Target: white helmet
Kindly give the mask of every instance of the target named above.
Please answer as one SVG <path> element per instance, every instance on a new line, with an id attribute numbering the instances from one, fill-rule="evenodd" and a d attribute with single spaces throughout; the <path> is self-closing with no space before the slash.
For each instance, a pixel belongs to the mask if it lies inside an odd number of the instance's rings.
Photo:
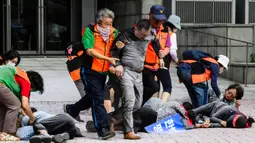
<path id="1" fill-rule="evenodd" d="M 229 59 L 229 58 L 224 55 L 218 55 L 218 59 L 217 62 L 221 64 L 224 68 L 228 69 Z"/>
<path id="2" fill-rule="evenodd" d="M 175 15 L 171 15 L 167 21 L 173 24 L 177 29 L 181 30 L 181 28 L 180 21 L 181 21 L 180 17 L 179 17 Z"/>

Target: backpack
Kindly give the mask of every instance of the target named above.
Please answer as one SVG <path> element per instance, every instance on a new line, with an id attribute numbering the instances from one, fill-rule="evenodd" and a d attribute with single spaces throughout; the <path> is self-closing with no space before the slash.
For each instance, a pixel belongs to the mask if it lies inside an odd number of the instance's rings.
<path id="1" fill-rule="evenodd" d="M 79 79 L 80 79 L 79 73 L 79 69 L 84 65 L 86 60 L 85 61 L 86 53 L 83 44 L 80 42 L 69 42 L 66 46 L 65 53 L 67 57 L 67 62 L 66 60 L 67 68 L 68 70 L 71 75 L 72 79 L 75 81 Z"/>
<path id="2" fill-rule="evenodd" d="M 84 51 L 84 47 L 82 43 L 80 42 L 70 42 L 68 43 L 67 44 L 65 50 L 65 54 L 67 57 L 68 58 L 74 59 L 75 58 L 78 56 L 80 56 L 80 52 L 79 54 L 80 51 Z"/>
<path id="3" fill-rule="evenodd" d="M 214 57 L 208 53 L 202 51 L 196 50 L 189 50 L 184 52 L 183 51 L 182 58 L 183 56 L 183 60 L 194 60 L 199 61 L 203 58 L 209 57 L 212 58 Z"/>

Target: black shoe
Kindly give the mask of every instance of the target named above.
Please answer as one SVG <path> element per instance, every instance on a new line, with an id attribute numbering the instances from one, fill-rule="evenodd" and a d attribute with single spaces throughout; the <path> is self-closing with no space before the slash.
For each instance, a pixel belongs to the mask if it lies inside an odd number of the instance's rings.
<path id="1" fill-rule="evenodd" d="M 111 138 L 115 136 L 115 132 L 110 132 L 109 129 L 105 128 L 102 128 L 100 133 L 99 138 L 101 140 L 106 140 Z"/>
<path id="2" fill-rule="evenodd" d="M 97 131 L 94 125 L 93 121 L 87 121 L 86 126 L 86 130 L 89 132 L 96 132 Z"/>
<path id="3" fill-rule="evenodd" d="M 79 114 L 78 116 L 74 116 L 71 111 L 70 106 L 72 105 L 68 104 L 64 104 L 63 106 L 64 112 L 68 114 L 73 117 L 73 118 L 79 122 L 83 122 L 85 121 L 81 120 Z"/>
<path id="4" fill-rule="evenodd" d="M 79 122 L 84 122 L 84 120 L 81 120 L 80 115 L 79 115 L 73 119 L 77 120 Z"/>
<path id="5" fill-rule="evenodd" d="M 61 143 L 69 139 L 70 139 L 70 138 L 69 134 L 65 132 L 66 133 L 58 134 L 53 136 L 53 140 L 57 143 Z"/>
<path id="6" fill-rule="evenodd" d="M 52 137 L 51 136 L 43 135 L 36 135 L 32 137 L 31 137 L 29 141 L 31 143 L 51 143 L 52 139 Z"/>

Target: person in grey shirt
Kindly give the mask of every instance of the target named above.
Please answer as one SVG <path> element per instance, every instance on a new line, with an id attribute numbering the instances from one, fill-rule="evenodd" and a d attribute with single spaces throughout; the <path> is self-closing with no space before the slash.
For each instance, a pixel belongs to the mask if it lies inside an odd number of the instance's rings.
<path id="1" fill-rule="evenodd" d="M 196 115 L 200 114 L 203 116 L 205 116 L 210 117 L 205 121 L 205 125 L 202 127 L 210 127 L 210 123 L 217 123 L 221 125 L 216 127 L 224 127 L 239 128 L 243 128 L 247 127 L 247 122 L 254 118 L 249 117 L 248 119 L 244 114 L 237 110 L 236 107 L 228 105 L 228 104 L 222 101 L 215 101 L 202 106 L 201 106 L 191 111 L 195 112 Z"/>
<path id="2" fill-rule="evenodd" d="M 133 128 L 133 112 L 137 110 L 141 107 L 143 94 L 142 70 L 143 70 L 146 51 L 148 45 L 151 39 L 146 39 L 151 33 L 151 25 L 147 19 L 143 19 L 138 21 L 136 25 L 132 28 L 126 30 L 119 34 L 119 36 L 115 39 L 115 43 L 112 47 L 111 52 L 112 57 L 120 59 L 120 61 L 116 62 L 116 75 L 120 80 L 120 85 L 122 93 L 122 111 L 124 122 L 124 139 L 140 139 L 140 136 L 134 133 Z M 125 43 L 124 47 L 118 46 L 119 42 Z"/>
<path id="3" fill-rule="evenodd" d="M 226 90 L 222 90 L 221 93 L 222 93 L 220 97 L 218 98 L 212 89 L 209 89 L 208 92 L 208 97 L 209 99 L 208 98 L 209 103 L 215 101 L 219 100 L 224 102 L 228 104 L 229 105 L 236 107 L 238 109 L 240 107 L 240 103 L 242 98 L 244 94 L 244 90 L 242 86 L 240 84 L 237 83 L 229 85 L 227 89 Z"/>
<path id="4" fill-rule="evenodd" d="M 164 102 L 164 101 L 158 98 L 152 97 L 144 104 L 142 108 L 150 108 L 155 111 L 157 112 L 157 118 L 155 122 L 156 122 L 165 118 L 169 116 L 171 116 L 177 113 L 182 117 L 182 121 L 184 125 L 185 129 L 190 129 L 194 128 L 193 124 L 192 124 L 189 122 L 190 120 L 187 115 L 187 113 L 188 111 L 193 109 L 193 107 L 191 103 L 187 102 L 185 102 L 181 104 L 177 101 L 173 100 L 167 101 L 169 102 Z"/>

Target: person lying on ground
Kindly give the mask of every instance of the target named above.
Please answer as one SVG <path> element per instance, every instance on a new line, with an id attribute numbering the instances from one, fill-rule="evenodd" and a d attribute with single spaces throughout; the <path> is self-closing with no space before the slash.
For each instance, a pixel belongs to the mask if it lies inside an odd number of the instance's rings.
<path id="1" fill-rule="evenodd" d="M 188 102 L 183 102 L 185 103 L 181 104 L 176 101 L 170 101 L 166 103 L 161 100 L 162 99 L 156 98 L 152 98 L 146 102 L 144 106 L 137 111 L 133 113 L 134 119 L 134 126 L 135 132 L 145 132 L 144 127 L 145 127 L 152 124 L 157 122 L 158 121 L 167 117 L 175 114 L 178 113 L 182 118 L 183 123 L 186 129 L 190 129 L 194 128 L 194 126 L 191 119 L 188 118 L 187 111 L 189 111 L 193 109 L 192 105 Z M 113 123 L 114 127 L 114 130 L 123 130 L 123 122 L 121 114 L 121 110 L 116 109 L 113 113 L 108 114 L 110 119 L 109 120 Z M 95 130 L 93 126 L 93 122 L 92 121 L 88 121 L 86 125 L 86 129 L 90 132 L 94 132 Z"/>
<path id="2" fill-rule="evenodd" d="M 195 113 L 192 117 L 190 115 L 189 117 L 193 119 L 194 119 L 194 116 L 201 114 L 202 116 L 206 116 L 210 118 L 206 119 L 203 125 L 199 125 L 199 123 L 195 126 L 198 127 L 209 127 L 211 126 L 210 123 L 217 123 L 221 125 L 216 127 L 220 127 L 238 128 L 242 128 L 251 127 L 251 126 L 254 121 L 255 120 L 251 117 L 247 117 L 235 107 L 233 106 L 231 106 L 224 102 L 220 101 L 215 101 L 211 103 L 209 103 L 207 104 L 197 108 L 190 111 L 188 112 L 192 112 L 191 111 Z"/>
<path id="3" fill-rule="evenodd" d="M 210 89 L 208 90 L 208 94 L 209 102 L 212 102 L 218 100 L 222 101 L 228 104 L 228 105 L 235 106 L 238 110 L 241 104 L 241 99 L 242 99 L 244 94 L 244 90 L 242 86 L 240 84 L 236 83 L 234 84 L 229 85 L 227 89 L 226 90 L 221 92 L 222 94 L 223 92 L 223 97 L 222 95 L 219 99 L 216 95 L 212 89 Z"/>
<path id="4" fill-rule="evenodd" d="M 187 115 L 188 111 L 192 110 L 193 108 L 192 104 L 188 102 L 185 102 L 181 104 L 178 102 L 174 100 L 171 100 L 165 103 L 165 102 L 158 98 L 151 98 L 146 102 L 142 108 L 150 108 L 155 111 L 157 112 L 157 116 L 156 121 L 150 123 L 152 124 L 158 121 L 173 115 L 177 113 L 182 117 L 182 121 L 185 127 L 185 129 L 190 129 L 194 128 L 194 127 L 191 121 L 192 121 Z M 141 117 L 142 122 L 147 119 L 147 121 L 150 117 L 147 112 L 147 116 L 146 117 L 146 113 L 141 113 L 142 116 Z M 148 110 L 146 109 L 141 109 L 140 112 L 144 111 L 142 110 Z M 146 125 L 147 126 L 151 124 Z"/>
<path id="5" fill-rule="evenodd" d="M 30 142 L 33 143 L 33 142 L 37 143 L 38 140 L 43 142 L 44 140 L 48 141 L 49 140 L 53 140 L 58 143 L 62 142 L 66 140 L 72 139 L 75 137 L 82 137 L 81 132 L 80 134 L 80 129 L 76 127 L 72 117 L 66 114 L 59 114 L 55 115 L 42 111 L 37 111 L 37 109 L 33 108 L 32 107 L 33 114 L 36 118 L 36 120 L 33 126 L 34 134 L 37 135 L 32 137 L 31 136 Z M 29 126 L 28 122 L 29 118 L 21 108 L 18 118 L 19 119 L 21 127 L 28 126 Z M 33 131 L 29 131 L 29 132 L 33 132 Z M 49 135 L 53 135 L 52 137 Z"/>

